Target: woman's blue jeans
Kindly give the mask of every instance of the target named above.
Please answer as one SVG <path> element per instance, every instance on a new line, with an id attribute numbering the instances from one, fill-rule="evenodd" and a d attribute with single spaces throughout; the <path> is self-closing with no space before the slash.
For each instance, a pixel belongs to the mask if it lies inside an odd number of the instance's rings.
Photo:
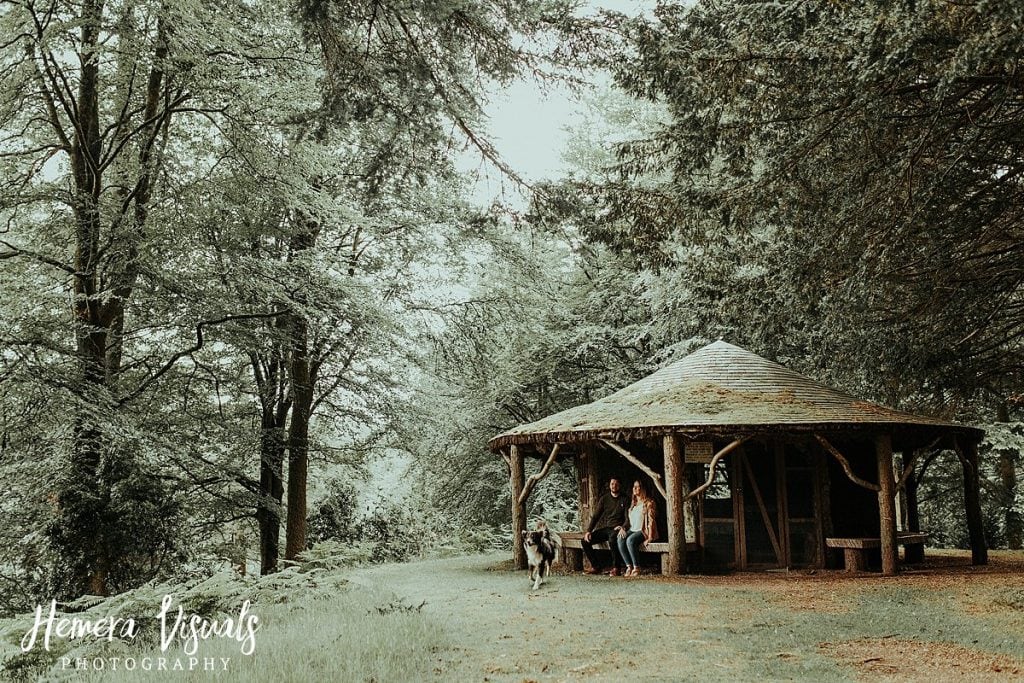
<path id="1" fill-rule="evenodd" d="M 640 547 L 644 542 L 645 538 L 642 532 L 638 531 L 631 531 L 624 537 L 618 535 L 617 540 L 619 551 L 627 564 L 635 567 L 639 566 Z"/>

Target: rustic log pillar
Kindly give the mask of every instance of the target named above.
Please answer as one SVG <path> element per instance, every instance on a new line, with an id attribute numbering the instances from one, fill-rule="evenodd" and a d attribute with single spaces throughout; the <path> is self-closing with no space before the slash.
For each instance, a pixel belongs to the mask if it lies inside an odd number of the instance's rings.
<path id="1" fill-rule="evenodd" d="M 983 565 L 988 563 L 987 543 L 984 532 L 983 519 L 980 500 L 980 480 L 977 444 L 967 439 L 958 439 L 958 454 L 962 463 L 964 482 L 964 495 L 968 530 L 972 553 L 972 565 Z"/>
<path id="2" fill-rule="evenodd" d="M 814 515 L 816 522 L 816 565 L 820 568 L 825 568 L 828 563 L 828 552 L 824 542 L 825 538 L 833 535 L 833 530 L 831 514 L 830 489 L 831 485 L 828 474 L 826 456 L 818 451 L 812 451 L 811 455 L 813 466 L 814 480 L 813 484 L 814 504 Z"/>
<path id="3" fill-rule="evenodd" d="M 680 574 L 685 571 L 686 553 L 686 543 L 684 509 L 684 487 L 689 488 L 686 484 L 682 453 L 677 436 L 671 434 L 664 437 L 663 442 L 665 482 L 667 497 L 667 526 L 668 554 L 667 563 L 664 569 L 667 574 Z"/>
<path id="4" fill-rule="evenodd" d="M 525 503 L 520 503 L 519 498 L 525 484 L 525 468 L 524 457 L 519 447 L 512 445 L 510 449 L 510 474 L 511 496 L 512 534 L 513 557 L 516 568 L 521 569 L 527 568 L 527 560 L 525 550 L 523 546 L 523 533 L 526 529 L 526 508 Z"/>
<path id="5" fill-rule="evenodd" d="M 583 493 L 585 494 L 586 516 L 581 512 L 581 530 L 585 530 L 590 521 L 595 506 L 601 494 L 598 470 L 595 460 L 595 448 L 593 443 L 586 443 L 582 449 L 581 460 L 585 462 L 586 479 Z"/>
<path id="6" fill-rule="evenodd" d="M 589 502 L 587 490 L 588 478 L 588 474 L 587 469 L 589 464 L 587 461 L 586 455 L 582 450 L 578 450 L 574 457 L 575 469 L 577 476 L 578 512 L 578 523 L 581 530 L 586 528 L 586 525 L 589 520 Z"/>
<path id="7" fill-rule="evenodd" d="M 684 559 L 686 551 L 686 544 L 692 539 L 695 543 L 697 535 L 697 502 L 696 497 L 685 500 L 691 490 L 690 480 L 685 462 L 685 453 L 681 457 L 681 465 L 679 473 L 680 487 L 680 495 L 684 500 L 682 514 L 683 519 L 682 536 Z"/>
<path id="8" fill-rule="evenodd" d="M 865 571 L 865 551 L 861 548 L 844 548 L 844 570 L 848 573 L 857 573 Z"/>
<path id="9" fill-rule="evenodd" d="M 905 530 L 909 532 L 920 532 L 920 519 L 918 505 L 918 481 L 915 473 L 912 469 L 906 476 L 904 485 L 905 499 Z M 921 564 L 924 560 L 924 544 L 914 544 L 905 546 L 905 559 L 908 564 Z M 909 454 L 904 452 L 904 463 L 911 462 Z"/>
<path id="10" fill-rule="evenodd" d="M 877 435 L 875 441 L 879 485 L 878 499 L 880 518 L 880 530 L 882 565 L 882 574 L 888 576 L 896 575 L 898 569 L 898 549 L 896 531 L 895 481 L 893 471 L 893 458 L 890 435 L 886 434 Z"/>
<path id="11" fill-rule="evenodd" d="M 907 531 L 907 515 L 905 489 L 897 485 L 897 489 L 895 499 L 897 527 L 897 533 Z M 897 482 L 900 481 L 906 462 L 908 462 L 907 453 L 900 453 L 899 457 L 894 454 L 894 476 Z"/>
<path id="12" fill-rule="evenodd" d="M 686 536 L 687 542 L 701 543 L 700 535 L 701 530 L 700 511 L 698 500 L 699 496 L 694 496 L 685 502 L 684 515 L 686 527 Z M 685 462 L 685 450 L 684 453 L 684 463 L 685 481 L 684 497 L 704 482 L 703 470 L 701 464 L 693 464 Z"/>

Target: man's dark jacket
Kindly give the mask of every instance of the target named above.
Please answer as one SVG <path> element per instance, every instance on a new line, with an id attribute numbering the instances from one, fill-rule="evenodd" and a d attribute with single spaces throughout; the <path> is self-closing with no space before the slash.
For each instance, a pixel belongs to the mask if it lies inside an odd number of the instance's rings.
<path id="1" fill-rule="evenodd" d="M 613 528 L 624 525 L 629 505 L 629 500 L 627 496 L 621 494 L 616 498 L 606 491 L 601 497 L 588 526 L 587 532 L 592 532 L 596 529 L 605 528 Z"/>

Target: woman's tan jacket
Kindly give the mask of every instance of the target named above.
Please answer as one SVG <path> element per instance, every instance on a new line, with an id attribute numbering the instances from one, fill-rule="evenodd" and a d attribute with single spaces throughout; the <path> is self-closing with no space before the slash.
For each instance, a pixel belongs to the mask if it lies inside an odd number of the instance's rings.
<path id="1" fill-rule="evenodd" d="M 644 507 L 643 522 L 640 531 L 644 534 L 645 542 L 652 542 L 658 540 L 658 529 L 656 521 L 656 505 L 653 499 L 649 498 L 643 502 Z M 629 516 L 627 511 L 625 527 L 627 532 L 638 530 L 629 528 Z"/>

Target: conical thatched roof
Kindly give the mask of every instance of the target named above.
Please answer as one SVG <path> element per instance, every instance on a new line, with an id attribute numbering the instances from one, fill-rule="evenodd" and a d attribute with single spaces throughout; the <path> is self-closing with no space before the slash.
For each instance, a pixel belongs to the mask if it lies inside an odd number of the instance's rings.
<path id="1" fill-rule="evenodd" d="M 729 343 L 717 341 L 604 398 L 522 425 L 493 438 L 489 443 L 492 450 L 511 444 L 565 442 L 604 438 L 634 438 L 677 431 L 697 433 L 728 433 L 772 428 L 790 431 L 883 427 L 935 434 L 953 430 L 980 438 L 981 430 L 895 410 L 847 395 Z"/>

